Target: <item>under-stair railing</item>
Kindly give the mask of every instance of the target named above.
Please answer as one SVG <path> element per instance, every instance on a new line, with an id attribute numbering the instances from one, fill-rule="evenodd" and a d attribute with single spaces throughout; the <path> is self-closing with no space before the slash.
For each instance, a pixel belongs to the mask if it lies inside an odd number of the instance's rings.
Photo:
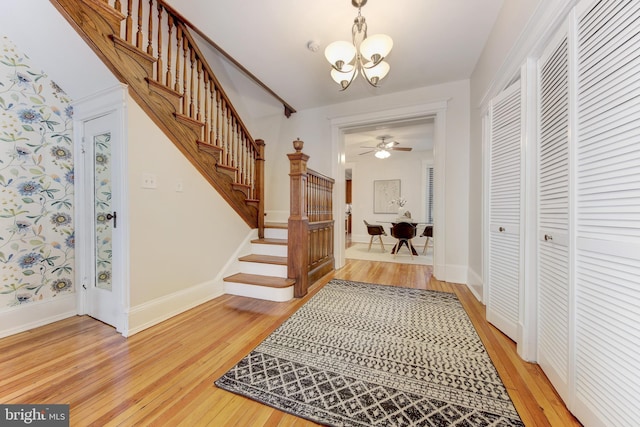
<path id="1" fill-rule="evenodd" d="M 206 144 L 202 149 L 209 149 L 218 154 L 218 166 L 227 170 L 233 175 L 235 185 L 246 189 L 249 200 L 259 200 L 255 184 L 256 170 L 255 166 L 260 150 L 232 105 L 184 23 L 162 0 L 128 0 L 124 2 L 117 0 L 103 0 L 125 15 L 125 22 L 121 30 L 121 38 L 156 59 L 150 84 L 163 86 L 164 88 L 178 92 L 182 95 L 182 101 L 178 107 L 183 119 L 189 119 L 202 124 L 200 144 Z"/>
<path id="2" fill-rule="evenodd" d="M 297 140 L 292 143 L 297 152 L 288 154 L 290 161 L 290 216 L 288 222 L 288 277 L 296 281 L 294 288 L 294 297 L 301 297 L 307 294 L 308 286 L 335 268 L 334 246 L 333 191 L 334 180 L 319 173 L 307 168 L 308 155 L 302 153 L 303 141 Z"/>

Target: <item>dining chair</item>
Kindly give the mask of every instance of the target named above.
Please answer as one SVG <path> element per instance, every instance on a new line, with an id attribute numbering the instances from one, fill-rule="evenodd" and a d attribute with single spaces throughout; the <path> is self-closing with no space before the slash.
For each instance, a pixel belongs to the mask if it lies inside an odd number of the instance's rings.
<path id="1" fill-rule="evenodd" d="M 426 241 L 423 250 L 423 255 L 426 254 L 426 251 L 430 241 L 431 241 L 431 245 L 433 246 L 433 226 L 431 225 L 426 225 L 420 237 L 426 237 Z"/>
<path id="2" fill-rule="evenodd" d="M 387 235 L 382 225 L 369 224 L 366 220 L 363 220 L 365 225 L 366 225 L 368 234 L 371 236 L 368 251 L 370 251 L 372 243 L 375 237 L 378 237 L 383 253 L 385 249 L 381 236 L 386 236 Z"/>
<path id="3" fill-rule="evenodd" d="M 408 249 L 412 259 L 415 251 L 416 252 L 412 244 L 412 240 L 417 234 L 416 227 L 414 224 L 406 222 L 399 222 L 392 225 L 391 231 L 391 235 L 397 239 L 398 241 L 395 248 L 394 255 L 394 259 L 398 253 L 403 245 L 406 245 Z"/>

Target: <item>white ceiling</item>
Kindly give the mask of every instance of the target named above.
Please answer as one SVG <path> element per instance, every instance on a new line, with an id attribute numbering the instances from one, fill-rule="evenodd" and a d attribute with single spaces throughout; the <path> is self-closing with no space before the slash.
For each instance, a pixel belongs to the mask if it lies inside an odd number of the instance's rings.
<path id="1" fill-rule="evenodd" d="M 387 59 L 392 69 L 377 89 L 373 88 L 360 77 L 343 93 L 330 77 L 330 66 L 324 56 L 324 48 L 335 40 L 351 40 L 351 28 L 358 11 L 349 0 L 263 0 L 250 2 L 233 0 L 168 0 L 170 4 L 197 28 L 297 110 L 312 108 L 469 78 L 479 57 L 504 0 L 369 0 L 361 11 L 367 22 L 369 35 L 383 33 L 393 37 L 394 47 Z M 366 129 L 346 136 L 348 148 L 347 161 L 357 161 L 360 145 L 370 145 L 382 134 L 390 135 L 404 145 L 413 147 L 415 151 L 427 149 L 431 141 L 432 125 L 411 123 L 388 124 L 382 129 Z M 243 96 L 258 98 L 256 87 L 245 86 Z M 319 44 L 319 51 L 313 52 L 306 47 L 311 40 Z M 275 108 L 281 109 L 280 103 L 274 102 Z"/>

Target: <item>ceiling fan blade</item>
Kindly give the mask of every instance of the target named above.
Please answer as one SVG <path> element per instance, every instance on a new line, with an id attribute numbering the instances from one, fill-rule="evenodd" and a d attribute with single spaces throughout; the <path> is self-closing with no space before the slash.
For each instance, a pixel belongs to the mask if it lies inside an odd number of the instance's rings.
<path id="1" fill-rule="evenodd" d="M 377 150 L 371 150 L 361 153 L 358 154 L 361 155 L 362 155 L 370 153 L 375 151 Z"/>
<path id="2" fill-rule="evenodd" d="M 389 150 L 400 151 L 410 151 L 413 149 L 410 147 L 390 147 Z"/>

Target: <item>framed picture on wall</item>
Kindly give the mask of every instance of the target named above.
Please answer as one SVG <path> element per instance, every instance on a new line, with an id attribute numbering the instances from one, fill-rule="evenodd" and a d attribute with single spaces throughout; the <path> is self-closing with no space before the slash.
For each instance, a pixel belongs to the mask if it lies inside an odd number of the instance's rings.
<path id="1" fill-rule="evenodd" d="M 390 202 L 399 198 L 401 193 L 401 179 L 396 179 L 394 180 L 374 180 L 374 195 L 373 199 L 374 203 L 374 214 L 390 214 L 397 213 L 398 207 Z"/>

